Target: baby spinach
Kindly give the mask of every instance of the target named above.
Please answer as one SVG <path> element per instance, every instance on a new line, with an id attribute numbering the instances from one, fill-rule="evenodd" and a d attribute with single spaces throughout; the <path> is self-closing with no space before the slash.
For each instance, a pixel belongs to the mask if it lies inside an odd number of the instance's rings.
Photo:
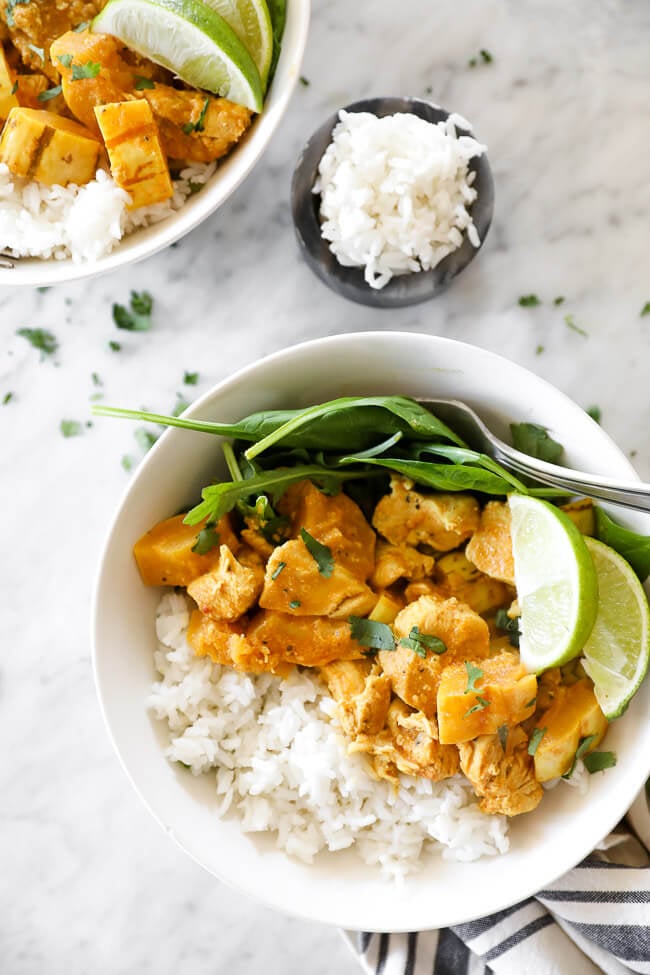
<path id="1" fill-rule="evenodd" d="M 441 491 L 475 491 L 495 495 L 505 495 L 512 491 L 512 484 L 506 479 L 481 468 L 474 468 L 463 465 L 447 464 L 437 464 L 423 461 L 405 460 L 390 458 L 365 458 L 365 464 L 382 467 L 397 472 L 419 484 Z M 355 463 L 358 459 L 353 455 L 345 459 L 350 463 Z"/>
<path id="2" fill-rule="evenodd" d="M 516 449 L 529 456 L 537 458 L 547 462 L 557 464 L 562 456 L 563 452 L 563 446 L 553 439 L 544 427 L 531 423 L 511 423 L 510 427 L 513 445 Z"/>
<path id="3" fill-rule="evenodd" d="M 601 508 L 595 507 L 596 534 L 600 541 L 617 551 L 631 566 L 643 582 L 650 574 L 650 537 L 641 535 L 631 530 L 617 525 Z"/>

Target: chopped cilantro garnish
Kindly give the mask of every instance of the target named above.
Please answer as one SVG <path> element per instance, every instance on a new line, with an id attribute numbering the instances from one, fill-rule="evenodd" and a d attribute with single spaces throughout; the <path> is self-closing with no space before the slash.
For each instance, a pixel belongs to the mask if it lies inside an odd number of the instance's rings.
<path id="1" fill-rule="evenodd" d="M 533 706 L 536 705 L 537 697 L 535 696 L 529 701 L 524 705 L 524 709 L 528 709 L 528 708 Z"/>
<path id="2" fill-rule="evenodd" d="M 583 757 L 591 745 L 596 740 L 597 735 L 593 734 L 583 738 L 581 738 L 570 768 L 562 777 L 562 778 L 567 780 L 570 779 L 575 769 L 577 761 Z"/>
<path id="3" fill-rule="evenodd" d="M 276 580 L 286 566 L 286 562 L 280 561 L 275 569 L 271 575 L 271 580 Z"/>
<path id="4" fill-rule="evenodd" d="M 48 286 L 40 286 L 36 289 L 39 294 L 43 294 L 48 292 L 51 288 Z"/>
<path id="5" fill-rule="evenodd" d="M 130 311 L 123 305 L 114 302 L 112 309 L 113 319 L 118 328 L 129 331 L 149 331 L 152 326 L 151 314 L 153 306 L 153 297 L 146 291 L 140 292 L 132 291 L 130 299 Z"/>
<path id="6" fill-rule="evenodd" d="M 158 436 L 149 431 L 144 428 L 137 428 L 134 432 L 134 436 L 138 444 L 145 453 L 156 443 Z"/>
<path id="7" fill-rule="evenodd" d="M 72 75 L 71 80 L 74 81 L 93 78 L 97 77 L 101 69 L 100 63 L 89 61 L 83 64 L 72 64 Z"/>
<path id="8" fill-rule="evenodd" d="M 207 523 L 203 529 L 199 532 L 196 542 L 192 548 L 192 552 L 200 555 L 204 555 L 215 547 L 219 546 L 220 542 L 219 534 L 215 529 L 213 523 Z"/>
<path id="9" fill-rule="evenodd" d="M 310 81 L 304 76 L 301 75 L 299 79 L 300 83 L 303 87 L 307 87 L 310 85 Z"/>
<path id="10" fill-rule="evenodd" d="M 122 348 L 121 344 L 113 340 L 109 340 L 108 345 L 109 349 L 114 352 L 119 352 Z"/>
<path id="11" fill-rule="evenodd" d="M 9 27 L 15 27 L 14 8 L 20 5 L 27 5 L 31 0 L 7 0 L 5 11 L 6 22 Z"/>
<path id="12" fill-rule="evenodd" d="M 498 728 L 497 732 L 502 748 L 505 752 L 506 747 L 508 738 L 509 730 L 508 726 L 504 724 Z"/>
<path id="13" fill-rule="evenodd" d="M 62 85 L 58 85 L 54 87 L 41 92 L 37 95 L 37 99 L 42 102 L 46 102 L 55 98 L 62 93 Z"/>
<path id="14" fill-rule="evenodd" d="M 541 301 L 536 294 L 521 295 L 518 300 L 518 304 L 522 307 L 535 307 L 541 305 Z"/>
<path id="15" fill-rule="evenodd" d="M 72 54 L 64 54 L 56 57 L 57 59 L 64 67 L 69 68 L 71 65 L 73 57 Z"/>
<path id="16" fill-rule="evenodd" d="M 206 96 L 201 112 L 197 121 L 193 123 L 191 122 L 187 123 L 182 126 L 182 131 L 188 135 L 194 132 L 200 132 L 204 130 L 205 126 L 205 119 L 209 105 L 210 99 Z"/>
<path id="17" fill-rule="evenodd" d="M 499 609 L 495 616 L 495 624 L 497 628 L 505 632 L 508 636 L 510 644 L 518 649 L 519 646 L 520 634 L 518 618 L 513 618 L 509 617 L 505 609 Z"/>
<path id="18" fill-rule="evenodd" d="M 544 727 L 545 728 L 535 728 L 530 738 L 528 748 L 528 755 L 534 756 L 548 728 Z"/>
<path id="19" fill-rule="evenodd" d="M 103 382 L 101 378 L 97 372 L 92 372 L 91 376 L 92 380 L 94 386 L 103 386 Z"/>
<path id="20" fill-rule="evenodd" d="M 617 758 L 615 753 L 610 751 L 604 751 L 602 752 L 592 752 L 584 757 L 584 764 L 588 772 L 591 774 L 613 767 L 617 764 Z"/>
<path id="21" fill-rule="evenodd" d="M 484 63 L 493 63 L 493 57 L 489 51 L 485 49 L 481 49 L 479 53 Z"/>
<path id="22" fill-rule="evenodd" d="M 447 648 L 443 641 L 436 636 L 425 634 L 421 634 L 418 627 L 414 626 L 411 630 L 408 638 L 403 638 L 399 640 L 399 645 L 407 647 L 423 658 L 426 658 L 427 651 L 429 650 L 438 655 L 446 652 Z"/>
<path id="23" fill-rule="evenodd" d="M 602 413 L 601 408 L 597 406 L 592 406 L 587 409 L 586 412 L 596 423 L 601 423 Z"/>
<path id="24" fill-rule="evenodd" d="M 125 471 L 130 472 L 134 465 L 134 458 L 130 455 L 124 455 L 121 459 L 121 465 Z"/>
<path id="25" fill-rule="evenodd" d="M 536 346 L 535 353 L 536 355 L 540 355 L 545 351 L 545 347 L 540 344 Z"/>
<path id="26" fill-rule="evenodd" d="M 185 385 L 197 385 L 199 378 L 199 372 L 192 372 L 184 371 L 183 381 Z"/>
<path id="27" fill-rule="evenodd" d="M 646 317 L 644 316 L 650 315 L 650 301 L 649 301 L 644 304 L 644 305 L 641 310 L 640 315 L 642 317 Z"/>
<path id="28" fill-rule="evenodd" d="M 476 692 L 476 681 L 480 679 L 485 675 L 481 668 L 477 667 L 469 661 L 465 661 L 465 665 L 468 677 L 468 681 L 467 686 L 464 692 L 466 694 L 473 692 Z"/>
<path id="29" fill-rule="evenodd" d="M 473 57 L 468 60 L 468 65 L 470 68 L 474 68 L 477 64 L 477 57 Z"/>
<path id="30" fill-rule="evenodd" d="M 361 646 L 368 647 L 374 650 L 380 650 L 395 651 L 395 642 L 392 630 L 387 624 L 355 616 L 351 616 L 349 620 L 352 638 L 356 640 Z"/>
<path id="31" fill-rule="evenodd" d="M 564 321 L 567 326 L 568 327 L 579 334 L 584 337 L 588 337 L 588 332 L 576 324 L 573 315 L 568 314 L 564 316 Z"/>
<path id="32" fill-rule="evenodd" d="M 136 91 L 140 91 L 144 90 L 155 89 L 155 82 L 149 78 L 145 76 L 137 75 L 135 78 L 135 84 L 134 86 Z"/>
<path id="33" fill-rule="evenodd" d="M 27 340 L 33 347 L 41 352 L 41 359 L 45 358 L 45 356 L 54 354 L 58 348 L 58 342 L 55 336 L 50 332 L 41 328 L 21 328 L 15 333 Z"/>
<path id="34" fill-rule="evenodd" d="M 484 698 L 477 694 L 476 699 L 477 703 L 472 707 L 465 713 L 464 718 L 476 712 L 483 710 L 489 706 L 490 702 Z"/>
<path id="35" fill-rule="evenodd" d="M 2 400 L 2 405 L 6 405 L 12 400 L 14 393 L 10 391 L 6 393 L 5 393 Z"/>
<path id="36" fill-rule="evenodd" d="M 301 527 L 300 536 L 310 554 L 317 564 L 319 573 L 326 578 L 331 578 L 334 568 L 334 562 L 330 548 L 317 540 L 308 532 Z"/>
<path id="37" fill-rule="evenodd" d="M 172 415 L 176 417 L 180 416 L 189 406 L 190 404 L 181 394 L 177 393 L 177 400 L 175 405 L 172 411 Z"/>
<path id="38" fill-rule="evenodd" d="M 79 33 L 85 31 L 90 25 L 90 21 L 85 21 L 80 23 L 77 27 L 73 28 L 74 32 L 75 32 Z"/>
<path id="39" fill-rule="evenodd" d="M 564 303 L 566 297 L 562 296 L 557 296 L 554 300 L 553 304 L 556 306 L 559 306 Z"/>
<path id="40" fill-rule="evenodd" d="M 75 420 L 63 419 L 60 424 L 60 431 L 65 438 L 82 435 L 83 427 L 81 423 Z"/>
<path id="41" fill-rule="evenodd" d="M 301 604 L 302 603 L 298 600 L 293 599 L 289 604 L 289 608 L 291 609 L 295 609 L 300 608 Z"/>
<path id="42" fill-rule="evenodd" d="M 32 52 L 38 56 L 41 61 L 45 62 L 45 49 L 31 44 L 27 44 L 27 46 Z"/>
<path id="43" fill-rule="evenodd" d="M 13 95 L 17 92 L 19 85 L 18 81 L 16 80 L 12 86 L 11 90 L 11 94 Z"/>

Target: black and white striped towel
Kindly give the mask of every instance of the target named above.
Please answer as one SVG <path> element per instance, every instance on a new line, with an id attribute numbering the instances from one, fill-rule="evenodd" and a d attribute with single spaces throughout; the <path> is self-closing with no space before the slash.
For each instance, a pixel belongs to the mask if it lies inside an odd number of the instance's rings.
<path id="1" fill-rule="evenodd" d="M 368 975 L 501 975 L 599 975 L 627 975 L 631 972 L 650 974 L 650 815 L 645 789 L 630 809 L 626 821 L 599 846 L 590 857 L 532 898 L 490 916 L 452 928 L 405 934 L 370 934 L 362 932 L 344 933 Z"/>

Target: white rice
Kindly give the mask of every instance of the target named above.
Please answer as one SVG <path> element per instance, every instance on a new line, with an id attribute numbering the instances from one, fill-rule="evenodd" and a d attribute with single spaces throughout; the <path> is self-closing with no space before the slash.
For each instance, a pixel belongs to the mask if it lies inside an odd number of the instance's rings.
<path id="1" fill-rule="evenodd" d="M 475 248 L 480 246 L 479 237 L 468 210 L 478 195 L 473 185 L 475 173 L 469 171 L 469 161 L 485 151 L 485 147 L 469 136 L 457 136 L 456 126 L 469 127 L 467 122 L 455 114 L 435 125 L 406 112 L 380 118 L 368 113 L 341 113 L 331 141 L 320 162 L 314 193 L 321 193 L 321 232 L 341 266 L 364 267 L 365 280 L 372 288 L 381 289 L 396 275 L 431 269 L 462 244 L 465 232 Z"/>
<path id="2" fill-rule="evenodd" d="M 0 250 L 16 257 L 31 257 L 60 260 L 71 258 L 76 263 L 95 261 L 109 254 L 122 238 L 137 228 L 157 223 L 181 208 L 187 199 L 212 176 L 216 168 L 215 162 L 207 164 L 190 164 L 173 180 L 174 192 L 171 200 L 130 211 L 126 208 L 130 198 L 105 171 L 99 169 L 95 179 L 84 185 L 52 186 L 12 176 L 7 166 L 0 162 Z"/>
<path id="3" fill-rule="evenodd" d="M 270 675 L 248 676 L 194 655 L 185 638 L 190 606 L 186 596 L 172 593 L 163 596 L 157 612 L 156 626 L 159 645 L 154 661 L 162 679 L 154 685 L 147 703 L 157 718 L 167 721 L 171 738 L 167 756 L 188 766 L 194 774 L 212 773 L 220 800 L 219 815 L 236 815 L 244 832 L 274 831 L 280 848 L 309 864 L 321 850 L 337 851 L 352 846 L 366 863 L 379 866 L 386 876 L 398 879 L 420 868 L 427 852 L 463 861 L 508 851 L 507 818 L 482 814 L 469 783 L 460 775 L 440 783 L 403 775 L 399 791 L 370 777 L 363 755 L 348 755 L 345 740 L 335 718 L 335 704 L 318 680 L 307 671 L 295 671 L 285 680 Z"/>

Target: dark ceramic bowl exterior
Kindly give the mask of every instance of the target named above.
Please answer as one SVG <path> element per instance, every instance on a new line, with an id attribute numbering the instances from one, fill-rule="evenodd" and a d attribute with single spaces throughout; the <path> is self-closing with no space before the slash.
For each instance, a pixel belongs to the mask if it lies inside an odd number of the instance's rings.
<path id="1" fill-rule="evenodd" d="M 465 234 L 462 245 L 431 270 L 395 276 L 381 289 L 373 289 L 365 282 L 363 268 L 344 267 L 340 264 L 321 235 L 319 214 L 320 196 L 313 193 L 320 161 L 331 140 L 333 130 L 338 121 L 338 110 L 313 135 L 304 148 L 294 171 L 291 190 L 293 219 L 299 243 L 306 261 L 317 276 L 335 292 L 353 301 L 378 308 L 396 308 L 418 303 L 438 295 L 471 261 L 481 248 L 475 248 Z M 407 112 L 434 123 L 447 119 L 450 113 L 424 100 L 413 98 L 382 97 L 358 101 L 343 108 L 348 112 L 369 112 L 379 117 Z M 494 183 L 487 158 L 485 154 L 470 160 L 469 170 L 476 173 L 474 185 L 478 193 L 477 198 L 469 209 L 482 245 L 491 224 L 494 202 Z M 470 131 L 458 128 L 459 135 L 473 135 Z"/>

